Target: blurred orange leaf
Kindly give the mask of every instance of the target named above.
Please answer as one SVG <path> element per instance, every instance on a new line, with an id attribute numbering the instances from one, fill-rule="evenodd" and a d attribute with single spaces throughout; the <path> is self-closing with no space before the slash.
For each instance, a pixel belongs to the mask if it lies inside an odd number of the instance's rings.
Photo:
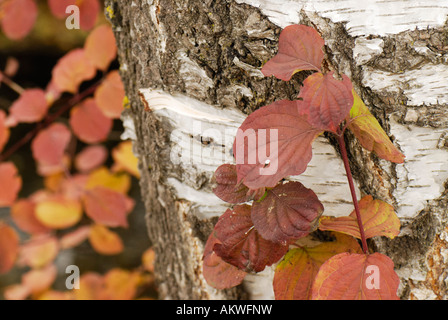
<path id="1" fill-rule="evenodd" d="M 103 71 L 107 70 L 111 62 L 116 58 L 117 52 L 117 48 L 114 34 L 110 25 L 104 24 L 95 28 L 88 36 L 85 42 L 84 48 L 86 52 L 88 58 L 94 66 Z"/>
<path id="2" fill-rule="evenodd" d="M 16 0 L 12 1 L 1 1 L 4 3 L 0 3 L 0 8 L 2 12 L 2 18 L 0 21 L 1 26 L 3 31 L 7 37 L 13 40 L 19 40 L 25 37 L 30 32 L 34 25 L 38 14 L 38 9 L 36 4 L 34 0 Z"/>
<path id="3" fill-rule="evenodd" d="M 77 246 L 83 242 L 88 239 L 90 232 L 90 227 L 89 225 L 87 226 L 82 226 L 77 228 L 77 229 L 62 236 L 59 243 L 60 243 L 61 249 L 67 249 L 72 248 Z"/>
<path id="4" fill-rule="evenodd" d="M 113 124 L 113 120 L 105 116 L 97 106 L 93 98 L 89 98 L 71 110 L 69 123 L 75 135 L 82 141 L 89 144 L 98 143 L 106 140 Z"/>
<path id="5" fill-rule="evenodd" d="M 125 92 L 123 83 L 117 69 L 109 73 L 104 80 L 96 90 L 94 97 L 96 102 L 98 106 L 105 116 L 114 119 L 119 119 L 123 110 L 124 110 L 123 104 L 123 100 L 125 96 Z"/>
<path id="6" fill-rule="evenodd" d="M 104 290 L 105 298 L 109 300 L 131 300 L 135 298 L 137 291 L 141 278 L 141 274 L 138 272 L 132 272 L 122 269 L 116 268 L 111 270 L 104 276 L 105 286 Z"/>
<path id="7" fill-rule="evenodd" d="M 22 284 L 12 284 L 14 285 L 7 286 L 4 290 L 3 294 L 5 299 L 8 300 L 25 300 L 30 294 L 30 289 Z"/>
<path id="8" fill-rule="evenodd" d="M 113 171 L 124 171 L 129 173 L 137 178 L 140 178 L 140 173 L 138 167 L 138 158 L 134 154 L 132 150 L 133 146 L 132 145 L 132 141 L 126 141 L 121 143 L 112 150 L 112 156 L 115 162 L 113 166 Z"/>
<path id="9" fill-rule="evenodd" d="M 33 238 L 25 244 L 21 246 L 19 254 L 19 263 L 33 268 L 40 268 L 45 266 L 51 262 L 55 259 L 57 255 L 59 250 L 59 246 L 57 238 L 53 236 L 39 236 Z"/>
<path id="10" fill-rule="evenodd" d="M 0 154 L 8 141 L 10 136 L 10 131 L 8 127 L 7 127 L 5 123 L 6 117 L 6 113 L 2 110 L 0 110 Z"/>
<path id="11" fill-rule="evenodd" d="M 85 192 L 83 198 L 82 198 L 86 214 L 95 222 L 101 224 L 111 227 L 128 227 L 127 216 L 127 205 L 125 196 L 118 192 L 99 186 Z"/>
<path id="12" fill-rule="evenodd" d="M 89 145 L 79 152 L 75 159 L 75 166 L 78 171 L 83 172 L 88 172 L 102 165 L 105 161 L 107 159 L 108 153 L 107 149 L 101 145 Z"/>
<path id="13" fill-rule="evenodd" d="M 84 81 L 92 79 L 96 73 L 96 69 L 86 57 L 84 49 L 75 49 L 70 51 L 59 60 L 52 71 L 52 82 L 60 91 L 65 92 L 75 93 L 79 90 L 79 85 Z"/>
<path id="14" fill-rule="evenodd" d="M 102 300 L 102 292 L 104 287 L 104 283 L 103 276 L 97 273 L 93 272 L 88 272 L 80 276 L 80 288 L 74 292 L 76 300 Z"/>
<path id="15" fill-rule="evenodd" d="M 131 184 L 130 177 L 126 174 L 111 173 L 106 167 L 102 167 L 92 171 L 89 175 L 89 177 L 86 185 L 86 189 L 89 190 L 99 186 L 125 194 L 129 191 Z"/>
<path id="16" fill-rule="evenodd" d="M 56 265 L 50 264 L 45 267 L 38 269 L 32 269 L 26 273 L 22 277 L 22 285 L 28 288 L 30 293 L 35 294 L 41 293 L 46 290 L 52 285 L 56 278 L 57 274 L 57 270 Z"/>
<path id="17" fill-rule="evenodd" d="M 14 222 L 21 230 L 31 234 L 39 234 L 48 232 L 50 229 L 46 227 L 36 218 L 35 211 L 35 204 L 33 201 L 26 199 L 20 199 L 13 204 L 11 208 L 11 217 Z"/>
<path id="18" fill-rule="evenodd" d="M 58 166 L 64 163 L 63 158 L 65 150 L 69 143 L 71 138 L 70 130 L 63 124 L 59 123 L 54 123 L 45 129 L 39 132 L 32 142 L 31 147 L 33 156 L 36 161 L 45 165 L 53 165 Z"/>
<path id="19" fill-rule="evenodd" d="M 89 241 L 92 246 L 94 250 L 101 254 L 108 255 L 113 255 L 121 253 L 123 249 L 123 244 L 121 239 L 118 234 L 110 230 L 106 227 L 102 225 L 96 224 L 91 227 L 89 237 Z"/>
<path id="20" fill-rule="evenodd" d="M 18 173 L 17 169 L 12 162 L 5 162 L 0 164 L 0 207 L 10 206 L 14 203 L 22 186 L 22 180 Z"/>
<path id="21" fill-rule="evenodd" d="M 154 271 L 155 252 L 153 248 L 148 248 L 150 249 L 145 250 L 143 254 L 142 255 L 142 264 L 145 270 L 149 272 L 154 272 Z"/>
<path id="22" fill-rule="evenodd" d="M 14 229 L 9 226 L 0 220 L 0 274 L 9 272 L 14 265 L 18 254 L 19 246 L 19 237 Z"/>
<path id="23" fill-rule="evenodd" d="M 45 93 L 42 89 L 36 88 L 38 89 L 29 89 L 25 90 L 17 100 L 13 103 L 9 109 L 10 113 L 8 121 L 10 124 L 19 122 L 28 123 L 37 122 L 42 120 L 47 113 L 49 106 L 47 102 Z"/>
<path id="24" fill-rule="evenodd" d="M 73 226 L 79 222 L 82 216 L 82 207 L 79 201 L 67 198 L 57 195 L 52 195 L 46 199 L 38 202 L 36 205 L 36 218 L 45 226 L 54 229 L 64 229 Z"/>

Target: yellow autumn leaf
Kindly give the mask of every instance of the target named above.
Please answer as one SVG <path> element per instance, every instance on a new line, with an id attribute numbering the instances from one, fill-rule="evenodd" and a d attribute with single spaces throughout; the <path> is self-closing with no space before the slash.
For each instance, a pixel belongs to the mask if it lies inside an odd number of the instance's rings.
<path id="1" fill-rule="evenodd" d="M 95 170 L 90 173 L 85 187 L 86 190 L 91 190 L 98 186 L 113 190 L 121 193 L 125 194 L 129 191 L 131 184 L 131 180 L 129 175 L 124 173 L 113 173 L 109 171 L 106 167 L 102 167 Z"/>
<path id="2" fill-rule="evenodd" d="M 19 255 L 19 259 L 20 263 L 28 266 L 32 268 L 42 268 L 55 259 L 59 250 L 59 246 L 57 238 L 53 236 L 38 236 L 33 238 L 28 242 L 21 247 Z"/>
<path id="3" fill-rule="evenodd" d="M 45 226 L 54 229 L 64 229 L 73 226 L 79 222 L 82 216 L 82 207 L 79 201 L 68 199 L 61 197 L 56 196 L 50 197 L 36 204 L 35 214 L 37 219 Z"/>
<path id="4" fill-rule="evenodd" d="M 403 163 L 405 157 L 393 144 L 375 117 L 371 114 L 369 110 L 354 90 L 352 90 L 354 99 L 354 103 L 350 111 L 350 121 L 348 127 L 353 133 L 359 141 L 362 146 L 369 151 L 372 151 L 376 153 L 378 157 L 396 163 Z"/>
<path id="5" fill-rule="evenodd" d="M 132 141 L 126 141 L 121 143 L 116 147 L 112 151 L 112 156 L 115 162 L 114 167 L 113 165 L 113 170 L 117 172 L 120 171 L 124 171 L 129 173 L 137 178 L 140 178 L 140 173 L 138 169 L 138 159 L 134 154 L 132 150 Z"/>

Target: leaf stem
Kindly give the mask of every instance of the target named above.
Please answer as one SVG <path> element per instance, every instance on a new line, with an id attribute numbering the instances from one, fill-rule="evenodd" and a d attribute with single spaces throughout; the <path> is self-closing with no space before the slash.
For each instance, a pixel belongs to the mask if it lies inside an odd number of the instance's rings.
<path id="1" fill-rule="evenodd" d="M 0 162 L 4 161 L 7 159 L 19 149 L 28 142 L 33 139 L 35 135 L 47 127 L 57 119 L 63 114 L 74 106 L 79 103 L 85 98 L 93 93 L 99 85 L 101 81 L 99 81 L 83 91 L 83 92 L 77 94 L 67 101 L 68 102 L 64 105 L 56 112 L 54 114 L 48 115 L 46 119 L 36 125 L 34 129 L 30 131 L 24 136 L 1 154 L 0 155 Z"/>
<path id="2" fill-rule="evenodd" d="M 353 202 L 356 214 L 359 229 L 361 237 L 362 247 L 364 253 L 368 255 L 368 248 L 366 240 L 365 232 L 362 221 L 360 212 L 357 198 L 353 179 L 350 168 L 349 163 L 343 132 L 336 136 L 340 147 L 340 150 L 344 165 L 348 181 Z"/>

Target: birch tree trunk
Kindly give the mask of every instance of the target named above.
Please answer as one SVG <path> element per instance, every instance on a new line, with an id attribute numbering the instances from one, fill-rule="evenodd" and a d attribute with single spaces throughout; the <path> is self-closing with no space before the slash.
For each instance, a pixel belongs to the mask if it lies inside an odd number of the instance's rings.
<path id="1" fill-rule="evenodd" d="M 446 299 L 448 280 L 448 237 L 447 222 L 448 192 L 448 24 L 448 0 L 369 0 L 138 0 L 128 1 L 106 0 L 107 14 L 114 28 L 119 48 L 120 69 L 131 107 L 124 112 L 125 136 L 134 140 L 134 150 L 140 161 L 142 195 L 146 206 L 148 232 L 157 254 L 156 269 L 161 299 L 200 299 L 273 298 L 272 285 L 273 268 L 269 268 L 258 275 L 247 277 L 242 286 L 233 289 L 218 291 L 208 286 L 202 275 L 202 258 L 203 246 L 219 215 L 225 211 L 227 205 L 212 194 L 210 178 L 219 164 L 232 162 L 231 148 L 236 130 L 247 114 L 278 99 L 296 99 L 304 73 L 298 73 L 287 83 L 262 76 L 260 67 L 275 54 L 281 29 L 290 24 L 305 24 L 315 27 L 326 41 L 326 58 L 337 69 L 351 78 L 355 88 L 396 145 L 407 156 L 404 164 L 391 164 L 362 149 L 355 139 L 350 139 L 349 150 L 352 168 L 361 194 L 367 193 L 394 205 L 402 224 L 401 234 L 393 240 L 373 239 L 369 244 L 372 249 L 387 254 L 392 258 L 401 281 L 398 294 L 404 299 Z M 324 215 L 348 215 L 353 209 L 342 162 L 331 141 L 320 137 L 313 145 L 313 158 L 306 172 L 297 179 L 316 192 L 325 207 Z"/>

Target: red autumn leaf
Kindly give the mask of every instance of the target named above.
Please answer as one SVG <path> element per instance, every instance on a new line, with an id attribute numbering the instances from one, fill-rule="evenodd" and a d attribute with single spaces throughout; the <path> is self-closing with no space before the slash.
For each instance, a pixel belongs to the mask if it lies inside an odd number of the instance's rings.
<path id="1" fill-rule="evenodd" d="M 95 28 L 88 36 L 85 42 L 84 48 L 86 53 L 87 57 L 96 68 L 106 72 L 111 62 L 116 58 L 117 52 L 117 48 L 114 34 L 111 27 L 107 24 L 103 24 Z M 118 103 L 122 104 L 122 98 Z"/>
<path id="2" fill-rule="evenodd" d="M 15 0 L 11 1 L 4 1 L 0 5 L 0 9 L 2 12 L 2 18 L 0 21 L 1 26 L 3 31 L 7 37 L 13 40 L 19 40 L 25 37 L 32 29 L 34 25 L 37 18 L 38 13 L 38 9 L 36 4 L 34 0 Z"/>
<path id="3" fill-rule="evenodd" d="M 108 74 L 106 78 L 96 90 L 94 95 L 95 101 L 102 112 L 106 116 L 112 119 L 119 119 L 123 110 L 124 110 L 123 104 L 123 100 L 125 96 L 124 86 L 118 71 L 114 70 Z"/>
<path id="4" fill-rule="evenodd" d="M 19 246 L 19 237 L 14 229 L 4 223 L 5 222 L 0 221 L 0 274 L 9 272 L 14 265 L 18 254 Z"/>
<path id="5" fill-rule="evenodd" d="M 52 74 L 52 84 L 60 90 L 58 91 L 65 92 L 75 93 L 78 91 L 80 84 L 84 81 L 92 79 L 96 75 L 96 70 L 94 66 L 87 57 L 84 49 L 75 49 L 70 51 L 59 60 L 53 69 Z"/>
<path id="6" fill-rule="evenodd" d="M 310 125 L 305 114 L 300 116 L 299 111 L 302 101 L 295 101 L 281 100 L 257 110 L 247 117 L 238 130 L 233 148 L 235 157 L 238 177 L 238 182 L 242 182 L 251 189 L 257 189 L 263 187 L 273 187 L 282 179 L 289 175 L 298 175 L 304 172 L 312 156 L 312 142 L 321 132 Z"/>
<path id="7" fill-rule="evenodd" d="M 352 84 L 348 76 L 342 75 L 342 80 L 335 79 L 334 72 L 330 72 L 324 75 L 321 73 L 316 73 L 310 76 L 304 81 L 303 86 L 298 97 L 303 99 L 304 108 L 300 111 L 309 115 L 309 121 L 314 127 L 328 131 L 336 132 L 340 123 L 346 118 L 353 104 Z"/>
<path id="8" fill-rule="evenodd" d="M 342 252 L 361 253 L 361 249 L 357 241 L 353 237 L 335 233 L 335 241 L 325 242 L 316 246 L 307 246 L 295 248 L 289 251 L 281 262 L 277 265 L 274 276 L 273 285 L 276 300 L 310 300 L 312 285 L 321 265 L 327 260 L 333 256 Z"/>
<path id="9" fill-rule="evenodd" d="M 390 238 L 396 237 L 400 231 L 400 221 L 395 212 L 393 207 L 385 202 L 380 200 L 374 200 L 372 196 L 368 195 L 359 200 L 359 206 L 361 218 L 366 238 L 369 238 L 377 236 L 386 236 Z M 355 210 L 348 217 L 321 217 L 319 224 L 319 230 L 330 230 L 348 234 L 359 239 L 361 239 Z"/>
<path id="10" fill-rule="evenodd" d="M 121 193 L 104 187 L 99 186 L 86 191 L 82 198 L 86 214 L 94 221 L 99 224 L 111 227 L 128 227 L 127 216 L 128 209 L 125 195 Z"/>
<path id="11" fill-rule="evenodd" d="M 71 110 L 69 122 L 74 134 L 82 141 L 89 144 L 98 143 L 106 140 L 113 124 L 113 120 L 105 116 L 97 106 L 93 98 L 88 98 L 82 103 Z"/>
<path id="12" fill-rule="evenodd" d="M 353 89 L 354 102 L 350 112 L 350 118 L 348 127 L 354 134 L 365 149 L 375 152 L 380 158 L 396 163 L 403 163 L 405 157 L 393 144 L 381 126 L 354 90 Z"/>
<path id="13" fill-rule="evenodd" d="M 76 5 L 79 9 L 80 21 L 80 25 L 81 29 L 86 30 L 92 29 L 95 25 L 98 15 L 100 12 L 100 5 L 98 0 L 48 0 L 48 4 L 50 9 L 54 16 L 58 18 L 62 18 L 67 17 L 72 12 L 66 13 L 66 8 L 71 5 Z"/>
<path id="14" fill-rule="evenodd" d="M 10 131 L 5 122 L 6 118 L 6 113 L 2 110 L 0 110 L 0 154 L 8 141 L 10 136 Z"/>
<path id="15" fill-rule="evenodd" d="M 265 198 L 261 201 L 254 202 L 252 210 L 252 220 L 256 228 L 263 238 L 278 243 L 287 243 L 293 240 L 306 236 L 317 228 L 318 219 L 324 210 L 323 206 L 313 191 L 305 187 L 300 182 L 287 182 L 279 185 L 272 189 L 268 190 Z"/>
<path id="16" fill-rule="evenodd" d="M 11 210 L 11 217 L 14 222 L 21 230 L 31 234 L 39 234 L 46 233 L 50 231 L 50 229 L 43 225 L 36 217 L 35 208 L 35 204 L 33 201 L 26 199 L 22 199 L 17 201 L 12 205 Z"/>
<path id="17" fill-rule="evenodd" d="M 394 263 L 390 258 L 380 253 L 367 254 L 359 254 L 341 253 L 327 260 L 320 268 L 313 285 L 312 294 L 312 299 L 317 300 L 398 300 L 397 291 L 400 280 L 394 270 Z"/>
<path id="18" fill-rule="evenodd" d="M 71 139 L 71 132 L 63 123 L 54 123 L 45 129 L 39 132 L 32 142 L 31 146 L 33 157 L 38 163 L 57 166 L 63 164 L 63 159 L 64 153 Z"/>
<path id="19" fill-rule="evenodd" d="M 9 110 L 10 112 L 9 118 L 9 122 L 17 123 L 18 122 L 29 123 L 41 121 L 47 113 L 49 106 L 46 99 L 46 93 L 41 89 L 26 89 L 21 95 L 11 106 Z"/>
<path id="20" fill-rule="evenodd" d="M 91 227 L 92 226 L 88 225 L 86 226 L 82 226 L 64 235 L 60 238 L 60 242 L 61 249 L 67 249 L 72 248 L 77 246 L 83 242 L 87 239 L 90 233 L 90 229 Z"/>
<path id="21" fill-rule="evenodd" d="M 215 237 L 213 231 L 207 241 L 204 249 L 203 262 L 203 273 L 204 277 L 209 285 L 217 289 L 224 289 L 234 287 L 240 284 L 246 276 L 246 272 L 240 270 L 236 267 L 226 262 L 221 258 L 213 251 L 213 247 L 221 242 Z"/>
<path id="22" fill-rule="evenodd" d="M 324 41 L 315 29 L 304 25 L 291 25 L 283 29 L 279 38 L 278 51 L 277 55 L 267 62 L 263 67 L 261 71 L 266 76 L 274 75 L 277 78 L 285 81 L 289 81 L 293 74 L 302 70 L 313 70 L 320 71 L 322 62 L 324 55 L 322 49 L 324 45 Z"/>
<path id="23" fill-rule="evenodd" d="M 219 219 L 214 230 L 216 238 L 220 241 L 213 248 L 217 255 L 227 262 L 247 272 L 260 272 L 267 266 L 269 266 L 278 261 L 288 250 L 288 246 L 272 242 L 262 238 L 253 224 L 251 218 L 251 206 L 247 205 L 237 205 L 232 210 L 228 209 Z"/>
<path id="24" fill-rule="evenodd" d="M 257 200 L 263 196 L 265 192 L 265 188 L 261 188 L 256 190 L 252 190 L 247 187 L 241 183 L 237 183 L 237 177 L 236 166 L 231 164 L 224 164 L 217 168 L 213 176 L 214 180 L 217 185 L 213 190 L 214 194 L 222 200 L 233 204 L 242 203 L 252 200 Z"/>
<path id="25" fill-rule="evenodd" d="M 107 158 L 108 154 L 107 150 L 104 146 L 100 145 L 91 145 L 86 147 L 80 152 L 78 154 L 75 159 L 75 166 L 78 171 L 85 173 L 97 168 L 103 164 Z"/>
<path id="26" fill-rule="evenodd" d="M 5 162 L 0 164 L 0 207 L 11 206 L 15 201 L 22 186 L 22 180 L 18 173 L 17 169 L 12 162 Z"/>

